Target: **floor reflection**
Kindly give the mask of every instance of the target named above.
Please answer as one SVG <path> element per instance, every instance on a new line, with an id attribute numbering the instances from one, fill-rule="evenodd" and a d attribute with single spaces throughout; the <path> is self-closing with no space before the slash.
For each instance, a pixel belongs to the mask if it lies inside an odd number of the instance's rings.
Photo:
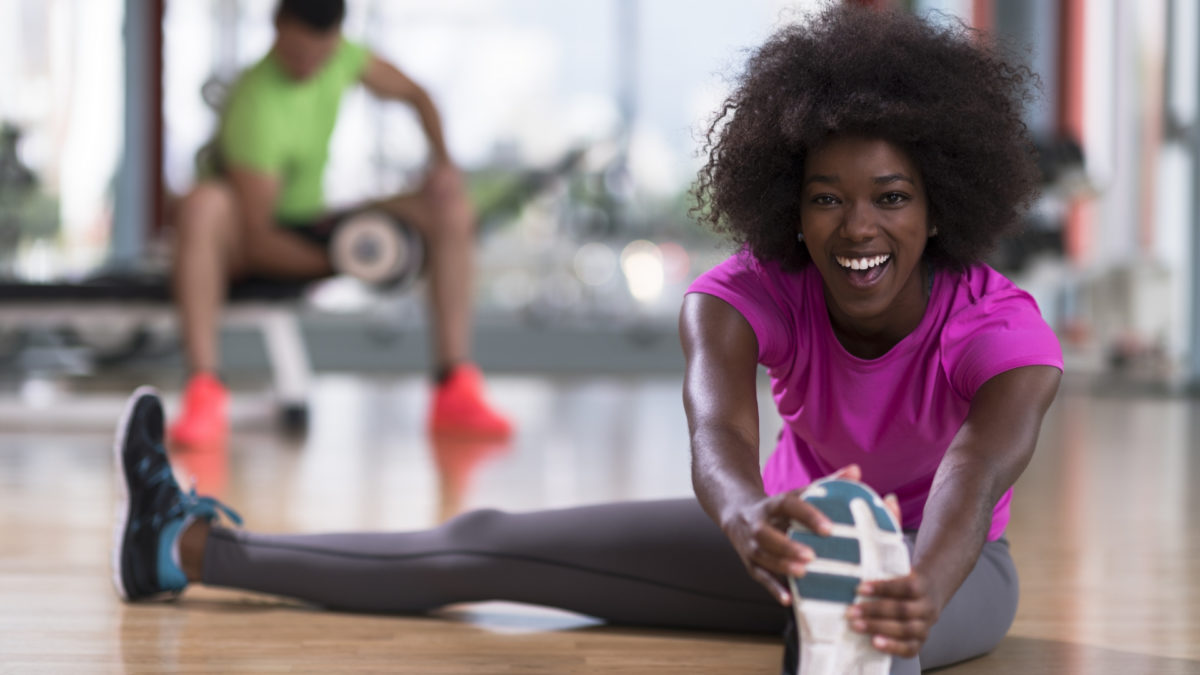
<path id="1" fill-rule="evenodd" d="M 194 488 L 197 493 L 223 500 L 228 497 L 229 477 L 229 446 L 227 441 L 223 439 L 209 443 L 175 447 L 171 449 L 170 456 L 179 484 L 185 489 Z"/>
<path id="2" fill-rule="evenodd" d="M 473 439 L 435 434 L 429 440 L 431 453 L 437 472 L 439 488 L 438 522 L 443 522 L 462 512 L 479 469 L 489 461 L 509 453 L 512 445 L 507 441 Z"/>
<path id="3" fill-rule="evenodd" d="M 258 672 L 283 669 L 341 673 L 349 669 L 408 673 L 509 672 L 516 662 L 541 673 L 648 672 L 650 662 L 688 673 L 779 673 L 776 643 L 748 644 L 728 636 L 564 629 L 557 618 L 530 617 L 502 605 L 449 608 L 437 619 L 329 613 L 274 599 L 211 588 L 191 587 L 182 602 L 122 605 L 111 590 L 112 508 L 121 497 L 112 469 L 113 427 L 129 392 L 121 381 L 55 413 L 75 426 L 29 429 L 0 420 L 0 672 Z M 491 507 L 519 511 L 627 499 L 656 499 L 691 494 L 686 428 L 676 378 L 615 378 L 495 377 L 488 384 L 511 411 L 521 430 L 509 444 L 429 437 L 424 429 L 429 386 L 423 374 L 406 379 L 323 376 L 314 381 L 314 422 L 306 438 L 283 437 L 266 424 L 234 424 L 229 444 L 171 449 L 179 485 L 217 497 L 244 515 L 252 531 L 289 533 L 423 529 L 468 509 Z M 1200 453 L 1200 402 L 1195 399 L 1097 396 L 1089 388 L 1065 386 L 1045 423 L 1038 451 L 1017 486 L 1008 536 L 1021 574 L 1021 607 L 1011 634 L 991 655 L 948 669 L 957 675 L 1008 673 L 1091 675 L 1200 673 L 1200 519 Z M 779 421 L 768 418 L 762 438 L 769 445 Z M 763 383 L 759 410 L 769 410 L 770 392 Z M 521 624 L 535 632 L 510 635 Z"/>

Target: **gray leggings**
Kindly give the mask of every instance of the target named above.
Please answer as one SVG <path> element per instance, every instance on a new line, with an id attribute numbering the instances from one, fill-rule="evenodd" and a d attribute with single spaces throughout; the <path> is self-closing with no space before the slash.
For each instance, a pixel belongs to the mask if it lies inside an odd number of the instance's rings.
<path id="1" fill-rule="evenodd" d="M 416 532 L 297 535 L 263 535 L 214 527 L 208 540 L 203 566 L 203 583 L 292 597 L 332 609 L 367 612 L 419 613 L 457 602 L 503 600 L 557 607 L 627 625 L 777 634 L 784 630 L 790 613 L 749 577 L 728 540 L 693 499 L 619 503 L 517 514 L 488 510 L 468 512 L 434 529 Z M 986 544 L 978 563 L 941 615 L 917 660 L 897 660 L 892 673 L 913 673 L 984 654 L 1000 642 L 1014 618 L 1018 594 L 1016 573 L 1005 540 Z"/>

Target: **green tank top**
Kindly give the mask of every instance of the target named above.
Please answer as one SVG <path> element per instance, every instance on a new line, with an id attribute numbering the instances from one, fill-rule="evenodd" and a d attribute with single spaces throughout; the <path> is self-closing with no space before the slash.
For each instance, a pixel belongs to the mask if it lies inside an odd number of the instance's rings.
<path id="1" fill-rule="evenodd" d="M 281 179 L 281 191 L 275 210 L 276 217 L 283 222 L 304 222 L 324 212 L 323 176 L 328 157 L 328 148 L 335 126 L 342 96 L 349 87 L 360 80 L 369 58 L 367 47 L 343 40 L 326 64 L 310 78 L 299 82 L 286 74 L 271 53 L 243 73 L 233 88 L 224 110 L 217 137 L 217 156 L 222 167 L 238 166 L 272 174 Z"/>

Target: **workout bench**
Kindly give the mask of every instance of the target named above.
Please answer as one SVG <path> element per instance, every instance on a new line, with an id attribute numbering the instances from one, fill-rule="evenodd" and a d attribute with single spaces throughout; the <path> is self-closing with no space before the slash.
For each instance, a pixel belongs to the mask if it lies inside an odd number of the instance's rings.
<path id="1" fill-rule="evenodd" d="M 53 328 L 102 323 L 118 316 L 145 323 L 172 317 L 175 310 L 168 283 L 165 278 L 141 275 L 100 277 L 76 283 L 57 283 L 41 284 L 0 281 L 0 326 L 44 327 Z M 304 428 L 308 417 L 307 395 L 312 370 L 295 311 L 307 283 L 254 280 L 236 283 L 231 288 L 223 316 L 224 324 L 257 327 L 262 334 L 271 367 L 273 384 L 283 424 L 293 430 Z"/>

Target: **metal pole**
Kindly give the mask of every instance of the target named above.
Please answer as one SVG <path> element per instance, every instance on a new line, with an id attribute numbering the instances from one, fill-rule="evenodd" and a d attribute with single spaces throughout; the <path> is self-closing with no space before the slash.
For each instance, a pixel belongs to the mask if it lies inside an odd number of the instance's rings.
<path id="1" fill-rule="evenodd" d="M 124 150 L 117 182 L 112 233 L 108 263 L 113 266 L 127 266 L 135 264 L 141 257 L 147 225 L 150 221 L 150 202 L 147 192 L 149 169 L 149 146 L 146 131 L 151 123 L 148 101 L 151 91 L 147 85 L 151 70 L 151 58 L 148 26 L 152 18 L 142 0 L 124 0 L 124 7 Z"/>
<path id="2" fill-rule="evenodd" d="M 1186 131 L 1186 144 L 1192 176 L 1190 232 L 1190 278 L 1189 293 L 1190 323 L 1185 386 L 1189 392 L 1200 392 L 1200 263 L 1200 197 L 1200 129 L 1194 116 L 1191 120 L 1181 121 Z M 1196 34 L 1200 34 L 1200 12 L 1193 12 Z M 1172 32 L 1168 22 L 1168 48 L 1175 46 Z M 1185 57 L 1195 61 L 1199 55 L 1193 47 Z M 1196 89 L 1197 103 L 1195 110 L 1200 110 L 1200 86 Z M 1171 14 L 1169 20 L 1175 16 L 1175 2 L 1170 2 Z M 1169 52 L 1169 64 L 1181 55 Z M 1176 63 L 1170 68 L 1177 68 L 1181 65 Z"/>
<path id="3" fill-rule="evenodd" d="M 1058 99 L 1059 87 L 1057 61 L 1059 49 L 1059 3 L 1039 0 L 1007 0 L 995 3 L 994 31 L 997 35 L 1010 41 L 1019 48 L 1029 46 L 1032 51 L 1026 63 L 1041 79 L 1043 97 L 1027 105 L 1025 112 L 1025 120 L 1036 137 L 1051 137 L 1058 130 L 1054 114 L 1060 103 Z"/>
<path id="4" fill-rule="evenodd" d="M 617 29 L 617 92 L 618 104 L 621 120 L 621 160 L 626 161 L 633 129 L 638 113 L 638 47 L 639 43 L 638 8 L 636 0 L 618 0 L 617 9 L 618 14 Z"/>

